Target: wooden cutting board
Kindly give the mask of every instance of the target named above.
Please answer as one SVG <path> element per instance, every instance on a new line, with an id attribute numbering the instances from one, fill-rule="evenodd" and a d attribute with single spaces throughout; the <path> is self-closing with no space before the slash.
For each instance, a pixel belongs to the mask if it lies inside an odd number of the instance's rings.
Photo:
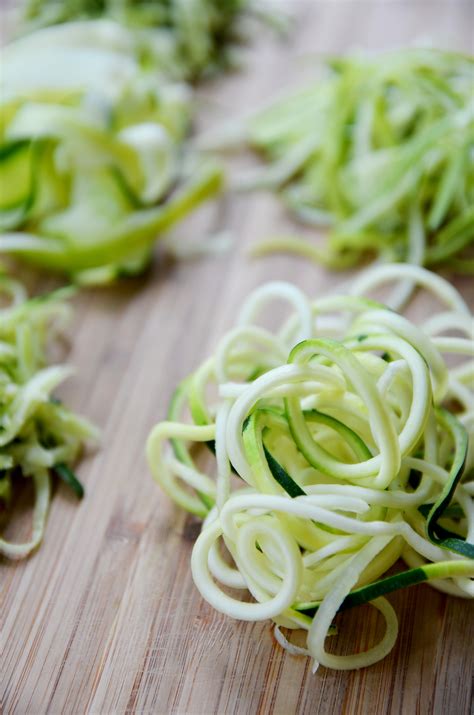
<path id="1" fill-rule="evenodd" d="M 175 384 L 209 354 L 220 335 L 231 326 L 243 296 L 267 279 L 291 279 L 312 294 L 322 293 L 339 278 L 287 256 L 251 261 L 244 252 L 255 239 L 292 227 L 272 197 L 251 195 L 230 200 L 224 221 L 236 238 L 231 253 L 178 263 L 158 252 L 155 266 L 146 279 L 109 288 L 83 291 L 78 298 L 69 360 L 77 366 L 77 375 L 62 392 L 69 405 L 89 416 L 103 428 L 103 447 L 79 467 L 88 494 L 79 506 L 63 486 L 57 488 L 42 549 L 26 562 L 0 564 L 1 594 L 0 673 L 3 713 L 66 713 L 175 713 L 203 715 L 214 713 L 318 713 L 377 714 L 447 713 L 467 715 L 470 708 L 474 624 L 472 603 L 447 597 L 423 585 L 390 597 L 400 619 L 400 636 L 392 655 L 369 669 L 348 673 L 323 670 L 312 675 L 309 660 L 287 655 L 274 641 L 269 623 L 241 624 L 213 611 L 194 588 L 189 569 L 190 552 L 200 524 L 173 506 L 151 480 L 144 457 L 144 443 L 151 426 L 164 415 Z M 383 49 L 430 37 L 436 45 L 472 50 L 473 6 L 466 1 L 320 2 L 292 2 L 297 21 L 293 34 L 281 42 L 262 30 L 242 58 L 246 69 L 201 90 L 201 125 L 207 128 L 229 116 L 241 114 L 281 89 L 314 75 L 314 56 L 359 47 Z M 345 614 L 339 623 L 338 652 L 349 652 L 372 642 L 381 626 L 369 607 Z M 458 285 L 474 306 L 474 287 L 466 280 Z M 188 235 L 199 231 L 197 220 L 186 227 Z M 17 528 L 16 535 L 26 528 L 26 511 Z M 19 507 L 26 506 L 31 495 L 25 493 Z"/>

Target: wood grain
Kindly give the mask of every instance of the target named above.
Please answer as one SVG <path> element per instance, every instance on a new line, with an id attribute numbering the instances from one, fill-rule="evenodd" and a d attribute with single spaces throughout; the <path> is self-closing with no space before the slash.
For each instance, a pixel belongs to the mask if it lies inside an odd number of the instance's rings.
<path id="1" fill-rule="evenodd" d="M 319 671 L 312 676 L 308 660 L 287 655 L 273 640 L 270 625 L 238 623 L 216 613 L 201 599 L 192 582 L 188 561 L 198 523 L 174 507 L 152 482 L 144 458 L 144 442 L 153 423 L 164 416 L 173 385 L 211 351 L 221 333 L 231 326 L 242 297 L 266 279 L 290 279 L 313 294 L 323 292 L 338 279 L 298 260 L 279 256 L 251 262 L 244 253 L 253 240 L 291 225 L 271 196 L 234 197 L 227 207 L 225 221 L 237 238 L 232 253 L 178 264 L 158 250 L 155 265 L 145 281 L 128 283 L 109 289 L 84 291 L 79 297 L 69 360 L 77 366 L 77 375 L 62 392 L 68 403 L 103 427 L 103 448 L 79 468 L 88 496 L 79 506 L 60 485 L 53 503 L 43 547 L 25 563 L 0 563 L 1 710 L 7 714 L 79 713 L 280 714 L 344 713 L 349 715 L 433 713 L 470 713 L 474 622 L 472 605 L 420 586 L 390 598 L 400 618 L 400 637 L 392 655 L 374 667 L 353 673 Z M 297 22 L 292 37 L 280 42 L 261 31 L 243 57 L 246 69 L 201 90 L 201 126 L 211 126 L 230 114 L 239 113 L 314 73 L 314 56 L 360 46 L 377 49 L 406 44 L 422 36 L 441 46 L 472 49 L 473 6 L 463 0 L 440 2 L 435 0 L 318 2 L 293 2 Z M 337 652 L 349 652 L 374 638 L 380 625 L 368 606 L 342 616 Z M 465 280 L 458 285 L 474 305 L 474 287 Z M 197 219 L 187 226 L 189 234 L 200 231 Z"/>

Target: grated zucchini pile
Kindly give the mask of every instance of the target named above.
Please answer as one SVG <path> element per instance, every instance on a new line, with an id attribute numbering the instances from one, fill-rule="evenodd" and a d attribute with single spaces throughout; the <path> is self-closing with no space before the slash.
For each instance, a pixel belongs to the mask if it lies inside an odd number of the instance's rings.
<path id="1" fill-rule="evenodd" d="M 68 485 L 80 499 L 83 495 L 83 489 L 72 470 L 86 442 L 98 440 L 97 430 L 85 419 L 73 413 L 54 396 L 55 390 L 71 373 L 70 367 L 62 365 L 48 365 L 48 353 L 70 312 L 66 299 L 70 292 L 68 288 L 29 300 L 22 285 L 2 274 L 0 280 L 0 515 L 8 516 L 15 487 L 22 478 L 30 479 L 34 482 L 35 500 L 31 536 L 25 543 L 12 543 L 0 537 L 0 554 L 13 559 L 24 558 L 40 544 L 44 532 L 51 495 L 51 478 L 54 474 Z"/>
<path id="2" fill-rule="evenodd" d="M 474 59 L 466 55 L 432 49 L 404 49 L 377 55 L 359 54 L 330 60 L 326 78 L 274 103 L 237 128 L 237 136 L 261 154 L 267 165 L 241 178 L 241 185 L 248 189 L 263 188 L 275 191 L 293 214 L 306 225 L 327 229 L 327 241 L 321 244 L 295 236 L 275 236 L 254 249 L 260 254 L 276 250 L 292 251 L 336 269 L 351 267 L 369 257 L 379 256 L 385 261 L 403 261 L 435 268 L 443 266 L 458 272 L 474 273 L 473 242 L 474 238 Z M 225 145 L 227 132 L 209 137 L 210 145 Z M 230 133 L 232 141 L 236 139 L 235 131 Z"/>

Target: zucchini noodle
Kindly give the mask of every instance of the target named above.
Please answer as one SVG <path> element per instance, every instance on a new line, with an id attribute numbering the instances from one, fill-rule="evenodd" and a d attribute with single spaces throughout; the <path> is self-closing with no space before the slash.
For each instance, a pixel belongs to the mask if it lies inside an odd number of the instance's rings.
<path id="1" fill-rule="evenodd" d="M 192 94 L 189 86 L 170 78 L 159 59 L 153 56 L 153 34 L 137 38 L 129 29 L 106 19 L 71 23 L 46 28 L 12 42 L 3 51 L 0 85 L 0 253 L 10 254 L 46 269 L 61 272 L 82 283 L 104 283 L 143 272 L 150 263 L 154 242 L 206 201 L 220 193 L 223 181 L 222 169 L 212 160 L 201 160 L 185 146 L 193 114 Z"/>
<path id="2" fill-rule="evenodd" d="M 294 654 L 309 654 L 317 664 L 336 669 L 362 668 L 380 660 L 390 652 L 397 638 L 398 620 L 386 594 L 425 581 L 437 589 L 465 598 L 474 597 L 474 492 L 472 478 L 474 462 L 473 319 L 463 299 L 451 285 L 422 267 L 395 264 L 372 268 L 357 278 L 345 295 L 333 294 L 311 301 L 293 285 L 278 282 L 262 285 L 244 302 L 235 328 L 222 338 L 213 355 L 179 385 L 172 400 L 167 420 L 154 426 L 147 443 L 147 457 L 155 480 L 173 501 L 205 521 L 193 548 L 191 565 L 194 582 L 204 598 L 219 612 L 246 621 L 274 620 L 278 642 Z M 338 611 L 370 602 L 384 618 L 386 627 L 381 641 L 364 652 L 341 656 L 326 651 L 326 637 L 334 632 L 333 622 Z M 443 306 L 416 324 L 367 296 L 383 288 L 386 292 L 392 282 L 411 283 Z M 261 312 L 275 316 L 282 301 L 292 314 L 273 331 L 263 326 Z M 307 635 L 304 649 L 291 644 L 280 629 L 303 629 Z M 386 575 L 400 558 L 407 564 L 407 569 Z M 228 589 L 246 589 L 252 599 L 243 600 Z M 199 446 L 207 445 L 211 464 L 199 457 Z M 445 335 L 454 329 L 459 337 Z"/>
<path id="3" fill-rule="evenodd" d="M 202 138 L 201 145 L 215 148 L 242 142 L 262 154 L 266 165 L 237 178 L 237 186 L 246 189 L 262 188 L 277 192 L 294 216 L 308 226 L 328 229 L 328 240 L 324 245 L 296 236 L 275 236 L 256 245 L 254 253 L 260 255 L 279 250 L 292 252 L 336 269 L 347 268 L 370 256 L 378 256 L 384 261 L 401 261 L 433 267 L 445 265 L 458 272 L 474 273 L 474 259 L 469 251 L 474 239 L 474 165 L 473 58 L 462 54 L 425 48 L 406 48 L 375 56 L 362 53 L 330 60 L 327 77 L 275 102 L 238 125 L 234 130 L 226 128 Z M 409 287 L 400 288 L 406 296 Z"/>
<path id="4" fill-rule="evenodd" d="M 55 24 L 79 20 L 104 18 L 113 20 L 143 34 L 156 30 L 151 50 L 170 74 L 188 80 L 217 71 L 231 60 L 229 49 L 239 40 L 238 25 L 239 18 L 249 7 L 249 0 L 156 0 L 152 2 L 146 0 L 79 0 L 27 0 L 22 30 L 29 31 Z"/>
<path id="5" fill-rule="evenodd" d="M 54 390 L 72 371 L 65 365 L 47 365 L 47 351 L 65 320 L 69 317 L 70 309 L 65 300 L 70 292 L 67 288 L 33 299 L 28 299 L 23 285 L 0 274 L 0 437 L 0 517 L 10 506 L 15 486 L 21 478 L 32 478 L 35 491 L 35 501 L 30 539 L 23 543 L 13 543 L 0 537 L 0 554 L 12 559 L 20 559 L 29 555 L 40 543 L 43 537 L 51 495 L 51 475 L 55 474 L 69 486 L 80 499 L 83 495 L 83 488 L 70 468 L 79 457 L 85 441 L 97 441 L 98 433 L 88 421 L 72 413 L 53 396 Z"/>

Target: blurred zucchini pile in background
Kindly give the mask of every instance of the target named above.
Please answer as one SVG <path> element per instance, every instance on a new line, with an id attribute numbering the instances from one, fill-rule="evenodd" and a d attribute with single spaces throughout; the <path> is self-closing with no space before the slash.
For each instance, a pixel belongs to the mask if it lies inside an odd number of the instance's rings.
<path id="1" fill-rule="evenodd" d="M 267 188 L 277 192 L 294 215 L 305 224 L 329 229 L 329 241 L 321 247 L 297 237 L 277 237 L 258 246 L 257 251 L 287 250 L 299 253 L 334 268 L 347 268 L 369 256 L 437 267 L 440 263 L 457 271 L 474 273 L 474 255 L 467 253 L 474 240 L 474 59 L 466 55 L 426 48 L 403 49 L 376 55 L 358 54 L 335 58 L 329 63 L 327 76 L 259 112 L 240 128 L 240 139 L 262 154 L 268 165 L 241 179 L 246 189 Z M 214 133 L 213 142 L 219 145 L 219 138 Z"/>
<path id="2" fill-rule="evenodd" d="M 25 11 L 26 29 L 30 30 L 50 25 L 78 20 L 105 18 L 116 21 L 126 27 L 153 31 L 148 33 L 148 38 L 161 64 L 171 76 L 191 80 L 203 74 L 212 73 L 226 64 L 229 58 L 229 48 L 240 38 L 236 23 L 242 11 L 249 8 L 249 0 L 154 0 L 65 0 L 28 0 Z"/>
<path id="3" fill-rule="evenodd" d="M 0 91 L 1 102 L 0 149 L 0 252 L 13 254 L 45 268 L 64 272 L 77 282 L 106 283 L 120 276 L 141 273 L 148 263 L 154 241 L 199 204 L 218 193 L 222 184 L 222 172 L 216 164 L 191 155 L 186 144 L 194 112 L 192 88 L 187 81 L 224 66 L 236 23 L 246 2 L 177 1 L 156 3 L 72 3 L 35 2 L 28 6 L 27 15 L 33 21 L 27 28 L 62 22 L 54 27 L 45 27 L 19 38 L 5 48 Z"/>

